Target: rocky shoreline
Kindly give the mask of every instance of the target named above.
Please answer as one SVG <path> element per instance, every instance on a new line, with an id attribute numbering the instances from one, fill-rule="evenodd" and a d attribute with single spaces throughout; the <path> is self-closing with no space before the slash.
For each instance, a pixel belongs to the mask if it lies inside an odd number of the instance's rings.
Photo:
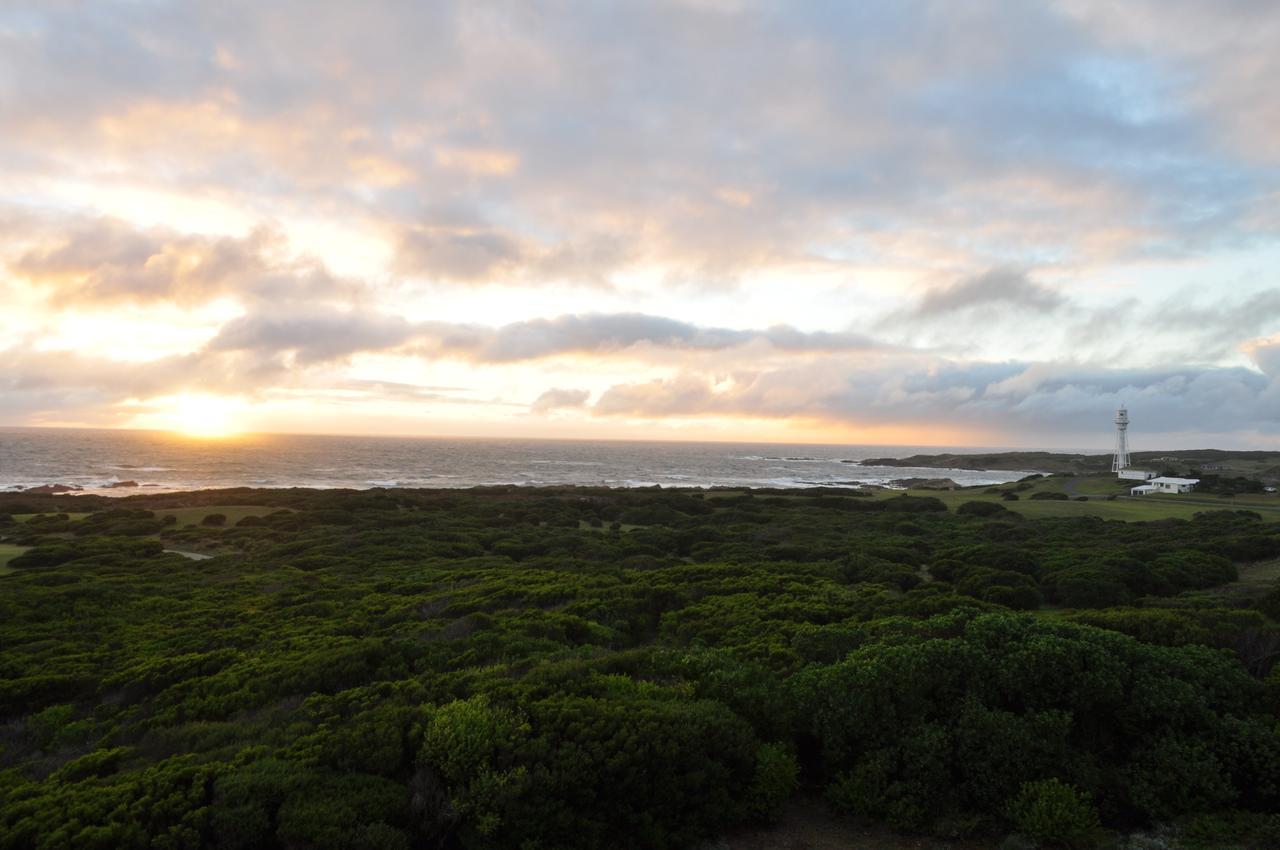
<path id="1" fill-rule="evenodd" d="M 86 488 L 80 485 L 71 485 L 59 483 L 51 483 L 18 489 L 14 492 L 33 495 L 53 495 L 85 492 Z M 136 480 L 127 480 L 123 481 L 113 481 L 95 489 L 117 489 L 138 488 L 142 486 Z"/>

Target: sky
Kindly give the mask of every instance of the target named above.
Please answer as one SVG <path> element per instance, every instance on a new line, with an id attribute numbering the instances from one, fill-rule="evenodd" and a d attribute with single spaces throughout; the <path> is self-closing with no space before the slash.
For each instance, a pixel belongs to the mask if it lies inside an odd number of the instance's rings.
<path id="1" fill-rule="evenodd" d="M 1133 448 L 1280 448 L 1280 4 L 1249 0 L 764 2 L 729 0 L 534 2 L 44 0 L 0 2 L 0 425 L 167 428 L 213 437 L 241 431 L 1105 448 L 1115 407 L 1129 406 Z"/>

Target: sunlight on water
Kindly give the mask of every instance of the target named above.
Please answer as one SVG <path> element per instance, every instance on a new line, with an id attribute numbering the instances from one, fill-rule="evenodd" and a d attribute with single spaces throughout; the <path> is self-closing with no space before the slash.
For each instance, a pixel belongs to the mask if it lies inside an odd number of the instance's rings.
<path id="1" fill-rule="evenodd" d="M 145 427 L 169 431 L 184 436 L 202 439 L 227 439 L 243 433 L 244 429 L 240 419 L 244 404 L 237 399 L 207 394 L 190 394 L 168 397 L 157 400 L 154 411 L 140 417 L 138 424 Z"/>

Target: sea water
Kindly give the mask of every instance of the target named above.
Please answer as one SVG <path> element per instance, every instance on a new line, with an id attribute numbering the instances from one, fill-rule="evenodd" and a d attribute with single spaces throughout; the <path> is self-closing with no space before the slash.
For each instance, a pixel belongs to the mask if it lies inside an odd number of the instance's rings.
<path id="1" fill-rule="evenodd" d="M 112 495 L 226 487 L 392 488 L 460 488 L 484 485 L 538 485 L 789 488 L 822 486 L 843 487 L 889 483 L 904 478 L 950 478 L 963 485 L 995 484 L 1015 480 L 1031 472 L 864 466 L 859 461 L 875 457 L 896 457 L 964 449 L 931 447 L 504 439 L 417 438 L 261 434 L 214 440 L 195 439 L 165 432 L 75 429 L 0 428 L 0 490 L 11 491 L 47 484 L 61 484 Z M 137 487 L 111 487 L 125 482 L 137 482 Z"/>

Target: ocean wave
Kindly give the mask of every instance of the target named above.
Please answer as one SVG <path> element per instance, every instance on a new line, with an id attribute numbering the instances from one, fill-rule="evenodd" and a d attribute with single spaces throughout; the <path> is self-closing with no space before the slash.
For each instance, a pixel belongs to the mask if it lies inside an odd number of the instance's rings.
<path id="1" fill-rule="evenodd" d="M 531 464 L 546 465 L 585 466 L 603 466 L 605 462 L 599 461 L 568 460 L 558 459 L 532 459 L 526 462 Z"/>

